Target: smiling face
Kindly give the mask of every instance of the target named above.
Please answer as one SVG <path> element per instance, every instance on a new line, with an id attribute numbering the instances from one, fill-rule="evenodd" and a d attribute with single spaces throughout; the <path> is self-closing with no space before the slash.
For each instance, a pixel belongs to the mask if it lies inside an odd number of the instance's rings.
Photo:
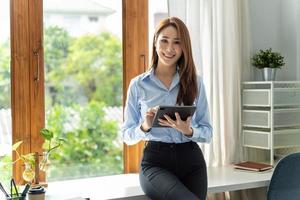
<path id="1" fill-rule="evenodd" d="M 157 38 L 155 44 L 156 52 L 158 56 L 158 66 L 176 67 L 176 64 L 179 58 L 181 57 L 182 53 L 181 43 L 180 38 L 179 38 L 177 29 L 173 26 L 167 26 L 166 28 L 162 29 Z"/>

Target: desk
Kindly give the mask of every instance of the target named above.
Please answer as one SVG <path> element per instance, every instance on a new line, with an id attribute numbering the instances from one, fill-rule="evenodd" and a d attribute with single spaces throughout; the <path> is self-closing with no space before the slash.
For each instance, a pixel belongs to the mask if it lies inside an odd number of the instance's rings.
<path id="1" fill-rule="evenodd" d="M 108 199 L 147 199 L 144 194 L 139 185 L 139 181 L 138 174 L 124 174 L 118 175 L 100 177 L 65 181 L 54 182 L 49 183 L 49 187 L 46 193 L 46 200 L 69 199 L 76 199 L 76 197 L 88 197 L 93 200 Z M 214 193 L 263 187 L 268 186 L 273 172 L 272 171 L 262 172 L 253 172 L 236 170 L 231 166 L 226 166 L 222 167 L 214 167 L 208 168 L 208 193 Z"/>
<path id="2" fill-rule="evenodd" d="M 212 167 L 208 168 L 208 192 L 213 193 L 231 191 L 254 188 L 265 187 L 269 185 L 273 170 L 262 172 L 243 171 L 234 169 L 232 166 L 226 166 L 222 167 Z"/>

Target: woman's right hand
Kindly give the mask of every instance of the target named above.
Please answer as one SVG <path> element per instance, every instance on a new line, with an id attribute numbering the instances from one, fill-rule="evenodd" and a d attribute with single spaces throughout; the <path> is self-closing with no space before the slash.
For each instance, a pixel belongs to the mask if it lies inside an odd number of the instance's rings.
<path id="1" fill-rule="evenodd" d="M 154 117 L 157 110 L 157 107 L 152 107 L 154 108 L 149 108 L 145 114 L 145 120 L 142 124 L 141 126 L 142 130 L 146 132 L 150 130 L 151 129 Z"/>

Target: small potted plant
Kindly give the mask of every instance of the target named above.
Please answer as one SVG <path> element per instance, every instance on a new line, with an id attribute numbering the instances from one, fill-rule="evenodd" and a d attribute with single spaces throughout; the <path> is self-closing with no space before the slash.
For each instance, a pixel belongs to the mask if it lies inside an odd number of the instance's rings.
<path id="1" fill-rule="evenodd" d="M 65 139 L 60 138 L 56 139 L 55 137 L 54 139 L 54 133 L 48 129 L 43 128 L 45 129 L 41 129 L 40 133 L 42 137 L 43 137 L 45 141 L 43 145 L 43 150 L 44 150 L 42 157 L 42 159 L 38 166 L 39 170 L 46 171 L 49 164 L 49 157 L 52 152 L 60 147 L 63 140 Z M 25 167 L 25 169 L 23 172 L 23 179 L 27 182 L 32 182 L 36 175 L 35 172 L 35 164 L 36 166 L 35 157 L 35 153 L 21 154 L 20 154 L 18 150 L 19 146 L 23 143 L 23 141 L 19 141 L 12 145 L 12 150 L 16 152 L 17 158 L 13 163 L 14 163 L 20 160 L 24 163 Z"/>
<path id="2" fill-rule="evenodd" d="M 24 154 L 24 155 L 19 153 L 18 150 L 19 146 L 23 143 L 23 141 L 19 141 L 14 144 L 13 143 L 12 150 L 16 152 L 17 158 L 13 163 L 14 163 L 20 160 L 24 163 L 25 167 L 25 170 L 24 170 L 22 175 L 23 179 L 27 182 L 32 182 L 35 176 L 35 170 L 34 172 L 35 162 L 34 153 L 32 153 Z"/>
<path id="3" fill-rule="evenodd" d="M 284 61 L 284 57 L 279 53 L 277 52 L 273 52 L 271 48 L 264 50 L 259 50 L 259 52 L 255 54 L 252 58 L 252 65 L 262 70 L 263 78 L 264 81 L 273 81 L 275 80 L 276 72 L 277 69 L 280 68 L 285 65 Z"/>
<path id="4" fill-rule="evenodd" d="M 41 134 L 45 140 L 44 144 L 43 145 L 44 152 L 43 153 L 43 158 L 41 162 L 39 164 L 39 169 L 43 171 L 46 171 L 48 167 L 49 163 L 49 157 L 51 153 L 51 152 L 60 147 L 62 143 L 65 140 L 62 138 L 57 138 L 59 139 L 54 138 L 54 134 L 51 130 L 44 128 L 43 130 L 42 128 L 40 132 Z"/>

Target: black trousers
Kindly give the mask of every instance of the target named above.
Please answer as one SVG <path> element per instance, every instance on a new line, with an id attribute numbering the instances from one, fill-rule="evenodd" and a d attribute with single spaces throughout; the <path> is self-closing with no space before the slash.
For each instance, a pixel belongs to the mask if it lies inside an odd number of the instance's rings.
<path id="1" fill-rule="evenodd" d="M 141 164 L 141 168 L 139 176 L 141 186 L 146 195 L 153 200 L 205 200 L 207 191 L 207 177 L 206 164 L 201 150 L 196 142 L 190 142 L 178 144 L 149 141 L 144 149 L 143 158 Z"/>

